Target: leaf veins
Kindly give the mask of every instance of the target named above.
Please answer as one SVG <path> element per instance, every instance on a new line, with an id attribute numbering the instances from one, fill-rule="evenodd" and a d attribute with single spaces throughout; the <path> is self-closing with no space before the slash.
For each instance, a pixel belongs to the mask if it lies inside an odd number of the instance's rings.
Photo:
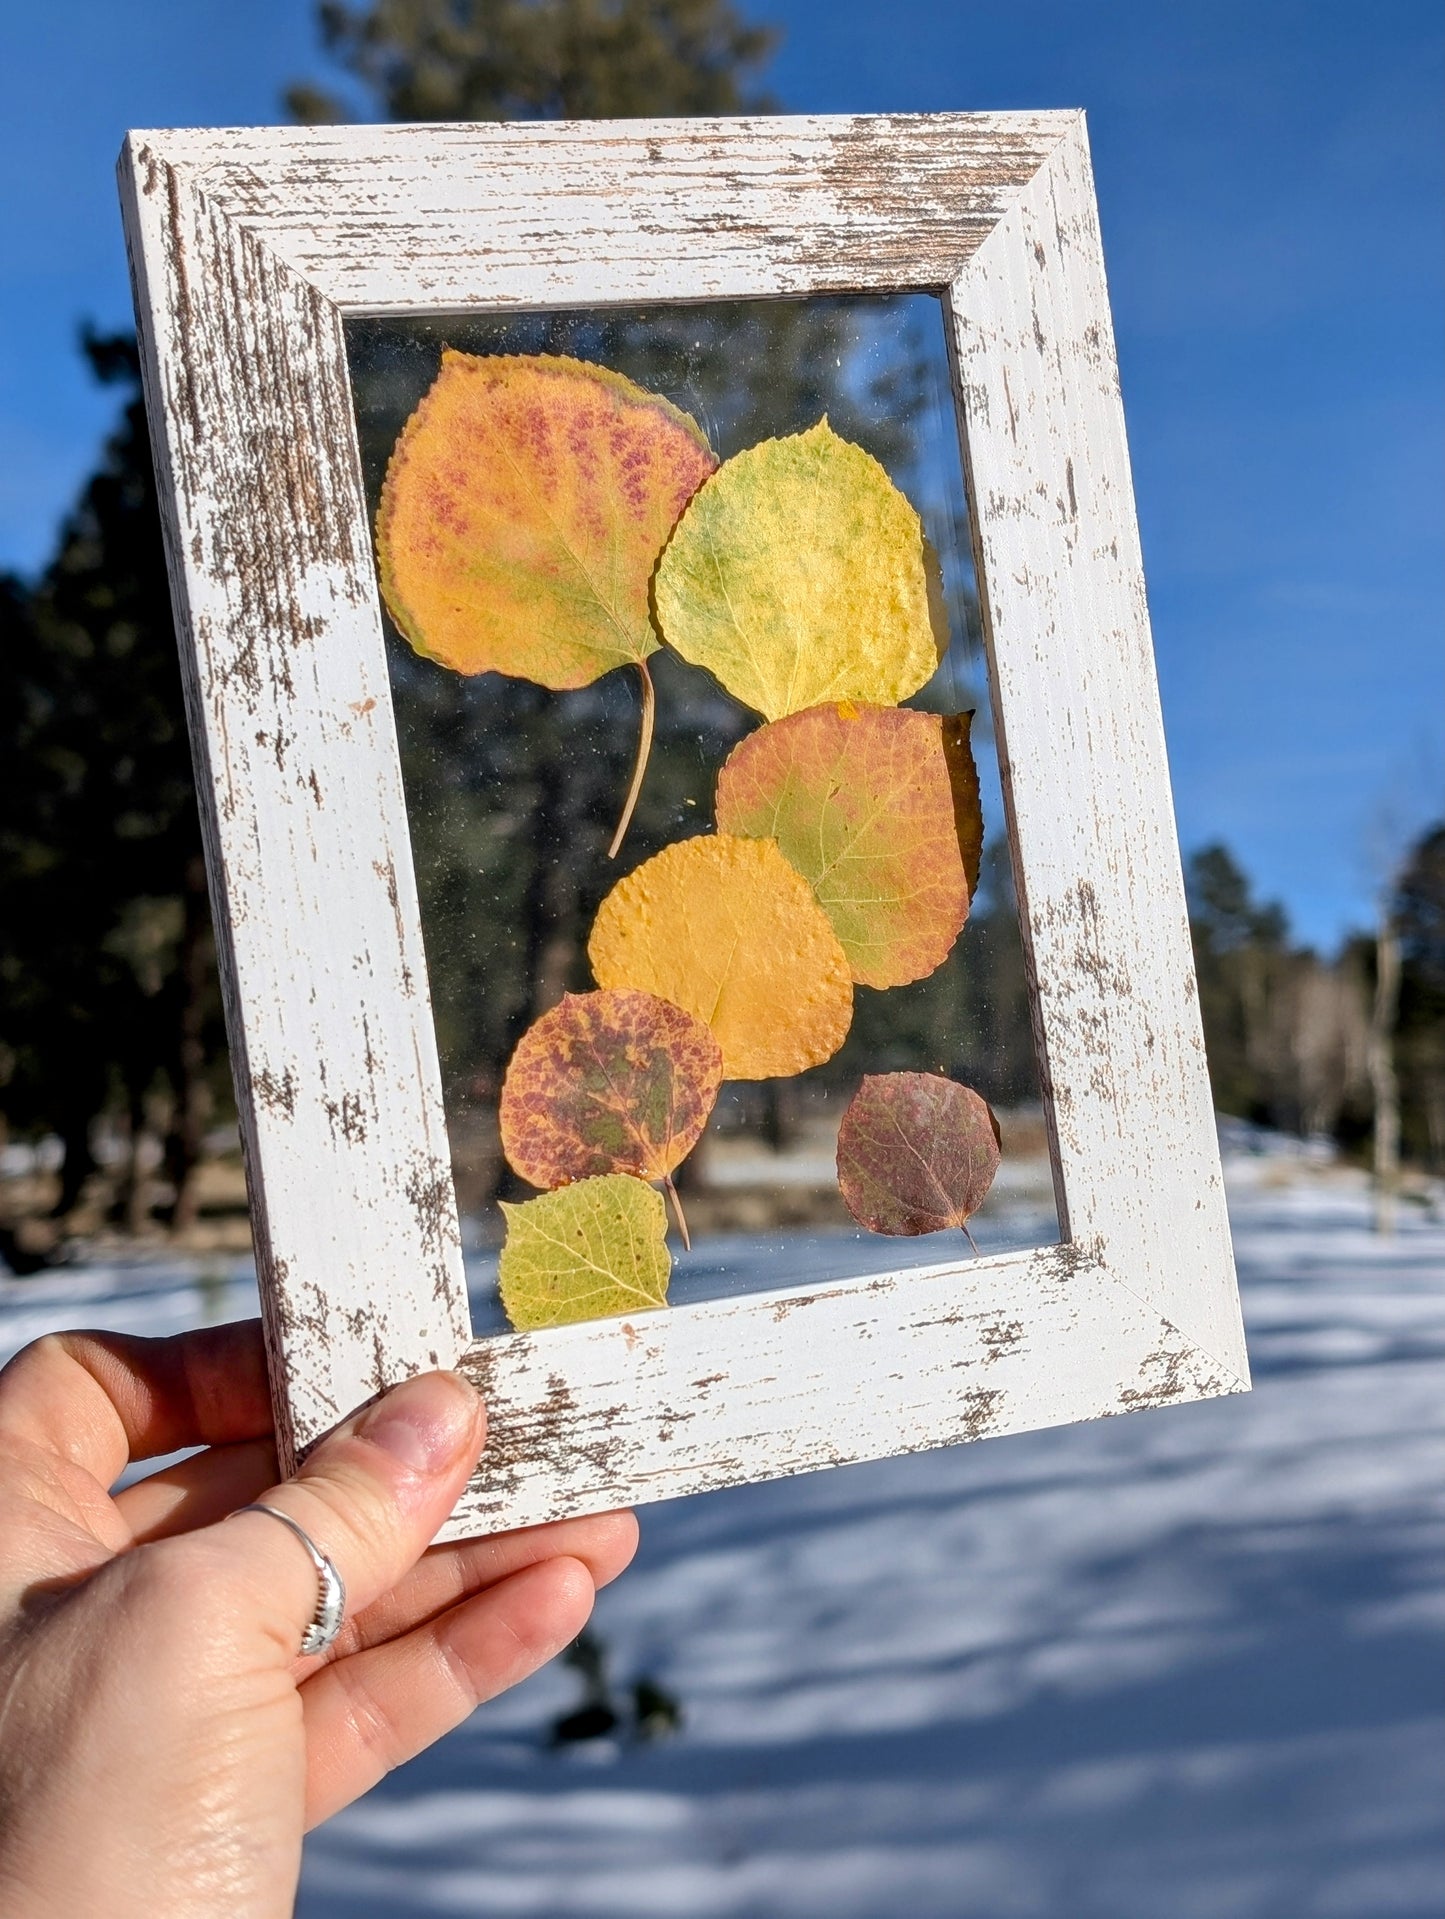
<path id="1" fill-rule="evenodd" d="M 519 1204 L 502 1203 L 507 1235 L 499 1260 L 499 1286 L 503 1306 L 513 1326 L 522 1331 L 664 1307 L 672 1262 L 665 1243 L 665 1212 L 660 1194 L 639 1179 L 619 1174 L 587 1179 Z"/>
<path id="2" fill-rule="evenodd" d="M 854 1219 L 868 1231 L 895 1236 L 911 1236 L 965 1226 L 988 1193 L 1000 1161 L 998 1125 L 990 1108 L 977 1092 L 942 1076 L 916 1071 L 865 1076 L 841 1123 L 837 1149 L 837 1172 L 843 1198 Z"/>
<path id="3" fill-rule="evenodd" d="M 842 703 L 815 707 L 760 728 L 736 747 L 719 774 L 716 819 L 722 832 L 772 838 L 812 888 L 847 954 L 854 981 L 888 989 L 927 976 L 945 960 L 969 912 L 970 889 L 961 834 L 975 853 L 981 834 L 975 776 L 969 805 L 967 723 L 929 713 Z"/>

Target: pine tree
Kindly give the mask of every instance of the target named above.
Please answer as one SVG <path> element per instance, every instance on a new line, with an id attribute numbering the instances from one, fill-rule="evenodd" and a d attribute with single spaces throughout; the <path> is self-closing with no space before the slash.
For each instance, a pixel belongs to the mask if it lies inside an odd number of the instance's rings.
<path id="1" fill-rule="evenodd" d="M 326 0 L 319 10 L 323 39 L 329 52 L 375 101 L 384 118 L 399 120 L 580 119 L 708 115 L 767 110 L 771 103 L 749 87 L 777 43 L 774 31 L 744 22 L 727 0 L 377 0 L 365 9 Z M 299 84 L 287 92 L 289 108 L 303 123 L 347 118 L 343 104 L 322 88 Z"/>
<path id="2" fill-rule="evenodd" d="M 123 390 L 122 418 L 61 532 L 55 554 L 32 594 L 11 585 L 3 612 L 5 691 L 3 900 L 6 1074 L 0 1097 L 12 1125 L 58 1132 L 65 1150 L 57 1214 L 72 1211 L 93 1168 L 91 1137 L 96 1119 L 109 1108 L 124 1111 L 136 1144 L 156 1098 L 164 1107 L 166 1160 L 179 1219 L 185 1220 L 220 1034 L 201 848 L 148 440 L 133 340 L 87 336 L 82 344 L 96 377 Z"/>
<path id="3" fill-rule="evenodd" d="M 1443 820 L 1424 832 L 1406 856 L 1396 890 L 1392 914 L 1401 948 L 1401 982 L 1396 1046 L 1401 1076 L 1403 1142 L 1406 1154 L 1438 1171 L 1445 1171 L 1445 824 Z"/>
<path id="4" fill-rule="evenodd" d="M 72 1211 L 93 1168 L 92 1139 L 98 1117 L 125 1116 L 136 1140 L 158 1095 L 169 1112 L 165 1157 L 184 1222 L 207 1103 L 227 1082 L 199 835 L 159 524 L 133 341 L 122 337 L 84 341 L 95 376 L 123 391 L 123 416 L 60 534 L 55 556 L 36 586 L 0 578 L 0 1120 L 25 1133 L 58 1132 L 65 1149 L 58 1213 Z M 776 37 L 743 21 L 725 0 L 382 0 L 368 8 L 321 6 L 322 39 L 338 65 L 369 93 L 382 117 L 420 119 L 727 113 L 767 105 L 751 86 Z M 319 88 L 299 85 L 287 96 L 299 120 L 343 118 L 342 109 Z M 534 934 L 576 916 L 532 876 Z"/>

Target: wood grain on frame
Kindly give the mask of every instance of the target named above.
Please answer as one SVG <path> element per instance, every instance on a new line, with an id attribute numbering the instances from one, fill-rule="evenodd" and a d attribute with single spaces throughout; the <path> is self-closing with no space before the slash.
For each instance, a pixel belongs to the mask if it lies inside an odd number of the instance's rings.
<path id="1" fill-rule="evenodd" d="M 278 1421 L 290 1457 L 385 1384 L 426 1366 L 462 1363 L 488 1395 L 492 1441 L 447 1533 L 451 1536 L 1031 1426 L 1242 1389 L 1246 1371 L 1190 955 L 1083 117 L 1059 114 L 240 130 L 132 134 L 122 160 L 123 189 L 238 1087 Z M 472 1344 L 400 772 L 341 326 L 347 313 L 576 307 L 922 288 L 946 295 L 1001 747 L 1065 1245 L 962 1264 L 786 1290 Z"/>

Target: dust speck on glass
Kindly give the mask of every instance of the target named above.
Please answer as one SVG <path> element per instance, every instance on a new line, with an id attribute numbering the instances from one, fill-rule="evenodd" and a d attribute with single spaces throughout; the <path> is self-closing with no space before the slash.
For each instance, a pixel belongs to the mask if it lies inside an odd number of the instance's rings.
<path id="1" fill-rule="evenodd" d="M 922 293 L 580 312 L 348 319 L 347 345 L 372 526 L 379 526 L 388 657 L 476 1334 L 616 1312 L 941 1261 L 1058 1238 L 1006 836 L 940 302 Z M 653 403 L 693 465 L 645 559 L 648 658 L 556 692 L 526 662 L 559 631 L 547 579 L 528 575 L 514 527 L 474 577 L 467 541 L 488 542 L 507 511 L 474 476 L 498 462 L 585 573 L 572 529 L 623 512 L 585 497 L 596 444 L 546 418 L 557 361 L 519 361 L 527 391 L 480 362 L 502 356 L 562 356 L 596 370 L 582 410 Z M 913 533 L 928 575 L 927 665 L 887 691 L 872 662 L 857 694 L 757 692 L 717 648 L 774 622 L 805 632 L 816 537 L 798 505 L 837 480 L 853 546 L 840 590 L 864 629 L 906 619 L 893 573 L 869 589 L 869 545 Z M 903 805 L 917 808 L 925 767 L 897 773 L 901 735 L 921 735 L 951 779 L 958 844 L 919 858 L 918 885 L 936 887 L 949 861 L 968 872 L 959 912 L 924 954 L 878 970 L 866 884 L 840 903 L 837 873 L 908 842 L 911 814 L 865 843 L 847 789 L 847 756 L 872 726 Z M 501 565 L 520 667 L 473 671 L 467 619 L 490 620 Z M 730 891 L 755 968 L 726 972 L 711 911 Z M 608 857 L 635 773 L 647 680 L 656 710 L 651 749 L 617 855 Z M 614 497 L 644 459 L 613 419 Z M 631 563 L 612 530 L 598 547 L 613 575 Z M 525 472 L 526 446 L 545 441 L 547 471 Z M 956 755 L 970 763 L 967 824 Z M 799 652 L 834 644 L 816 630 Z"/>

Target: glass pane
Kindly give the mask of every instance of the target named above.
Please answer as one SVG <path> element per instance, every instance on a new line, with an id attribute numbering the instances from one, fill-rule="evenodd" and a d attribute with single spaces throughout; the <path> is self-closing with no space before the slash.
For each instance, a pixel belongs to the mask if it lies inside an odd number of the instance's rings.
<path id="1" fill-rule="evenodd" d="M 863 1074 L 922 1070 L 975 1087 L 997 1110 L 1004 1148 L 999 1175 L 970 1228 L 980 1250 L 1053 1242 L 1057 1231 L 991 721 L 941 309 L 934 296 L 905 295 L 505 316 L 458 314 L 348 320 L 347 333 L 364 468 L 373 519 L 396 438 L 436 378 L 446 346 L 474 355 L 557 353 L 605 366 L 670 400 L 701 424 L 720 459 L 827 419 L 836 433 L 872 453 L 918 511 L 940 562 L 951 641 L 933 678 L 907 705 L 947 715 L 971 710 L 985 833 L 980 878 L 967 922 L 944 962 L 925 978 L 884 991 L 857 985 L 849 1037 L 832 1058 L 795 1078 L 725 1082 L 704 1138 L 676 1175 L 692 1233 L 692 1251 L 673 1243 L 671 1303 L 840 1275 L 935 1263 L 969 1252 L 956 1231 L 901 1238 L 862 1231 L 850 1219 L 833 1165 L 839 1120 Z M 388 647 L 453 1159 L 478 1334 L 506 1329 L 494 1286 L 502 1201 L 532 1197 L 502 1156 L 496 1110 L 506 1065 L 523 1033 L 565 993 L 592 989 L 586 942 L 600 903 L 621 877 L 674 841 L 712 831 L 715 780 L 728 752 L 761 721 L 709 676 L 664 647 L 648 661 L 656 689 L 656 737 L 635 815 L 617 861 L 606 851 L 631 774 L 639 721 L 639 679 L 629 668 L 610 672 L 585 689 L 555 694 L 522 678 L 458 674 L 414 652 L 387 619 Z"/>

